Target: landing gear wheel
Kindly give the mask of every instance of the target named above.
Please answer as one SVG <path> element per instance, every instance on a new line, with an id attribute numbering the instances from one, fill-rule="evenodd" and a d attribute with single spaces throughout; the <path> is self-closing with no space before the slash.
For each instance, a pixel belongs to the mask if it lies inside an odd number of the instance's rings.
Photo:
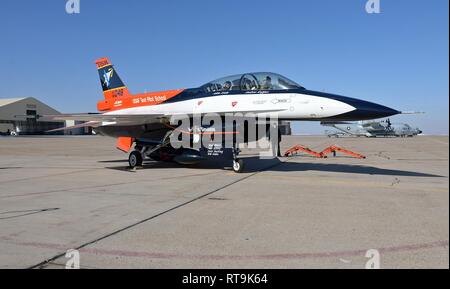
<path id="1" fill-rule="evenodd" d="M 243 172 L 244 166 L 244 161 L 241 159 L 236 159 L 234 160 L 233 161 L 233 170 L 235 173 L 239 173 Z"/>
<path id="2" fill-rule="evenodd" d="M 138 166 L 142 166 L 143 160 L 141 152 L 134 150 L 136 151 L 131 152 L 129 156 L 129 166 L 130 168 L 134 168 Z"/>

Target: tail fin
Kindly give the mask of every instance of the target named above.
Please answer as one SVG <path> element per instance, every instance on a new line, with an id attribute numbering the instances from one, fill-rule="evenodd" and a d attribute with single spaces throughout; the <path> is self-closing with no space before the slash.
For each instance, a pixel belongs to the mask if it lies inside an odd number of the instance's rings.
<path id="1" fill-rule="evenodd" d="M 124 84 L 115 70 L 112 65 L 108 58 L 102 58 L 95 61 L 98 71 L 105 99 L 117 97 L 128 96 L 129 92 L 127 88 Z"/>

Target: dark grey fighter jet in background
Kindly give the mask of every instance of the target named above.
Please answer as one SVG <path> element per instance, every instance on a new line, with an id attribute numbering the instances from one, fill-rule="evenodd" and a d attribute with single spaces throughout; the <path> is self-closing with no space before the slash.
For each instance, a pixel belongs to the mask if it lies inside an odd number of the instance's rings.
<path id="1" fill-rule="evenodd" d="M 371 121 L 365 122 L 361 121 L 357 122 L 321 122 L 321 125 L 331 127 L 336 130 L 330 131 L 326 131 L 326 134 L 330 137 L 359 136 L 372 137 L 412 137 L 422 133 L 422 131 L 418 128 L 412 128 L 409 124 L 403 123 L 391 123 L 390 119 L 383 121 Z"/>

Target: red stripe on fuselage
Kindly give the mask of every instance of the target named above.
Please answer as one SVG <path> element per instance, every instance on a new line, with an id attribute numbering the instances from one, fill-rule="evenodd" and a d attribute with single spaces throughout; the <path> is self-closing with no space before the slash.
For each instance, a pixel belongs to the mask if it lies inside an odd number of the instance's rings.
<path id="1" fill-rule="evenodd" d="M 157 92 L 153 92 L 138 94 L 130 95 L 122 97 L 114 97 L 103 100 L 98 102 L 97 107 L 98 111 L 113 111 L 123 109 L 145 106 L 149 106 L 156 105 L 163 103 L 169 99 L 179 94 L 185 90 L 183 89 L 176 89 L 178 90 L 173 90 Z"/>

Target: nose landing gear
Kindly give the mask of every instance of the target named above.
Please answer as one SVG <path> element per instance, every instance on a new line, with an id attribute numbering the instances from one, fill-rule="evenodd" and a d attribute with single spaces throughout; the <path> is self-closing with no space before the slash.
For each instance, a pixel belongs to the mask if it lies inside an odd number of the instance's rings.
<path id="1" fill-rule="evenodd" d="M 244 161 L 242 159 L 238 159 L 238 158 L 233 160 L 233 170 L 235 173 L 239 173 L 243 172 L 244 166 Z"/>
<path id="2" fill-rule="evenodd" d="M 236 148 L 236 144 L 232 149 L 232 155 L 233 161 L 232 168 L 235 173 L 242 173 L 244 169 L 244 160 L 239 158 L 239 153 L 242 151 L 238 148 Z"/>

